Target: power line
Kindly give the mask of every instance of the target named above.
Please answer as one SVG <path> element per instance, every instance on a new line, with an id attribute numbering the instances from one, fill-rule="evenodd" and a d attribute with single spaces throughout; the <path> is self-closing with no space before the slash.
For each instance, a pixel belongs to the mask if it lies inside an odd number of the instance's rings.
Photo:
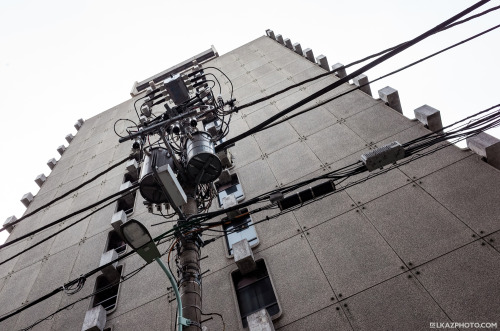
<path id="1" fill-rule="evenodd" d="M 452 145 L 452 143 L 445 144 L 425 153 L 417 154 L 413 154 L 411 158 L 376 173 L 373 173 L 366 177 L 350 183 L 330 193 L 313 200 L 308 201 L 302 205 L 283 211 L 272 216 L 268 216 L 264 219 L 254 223 L 254 225 L 266 221 L 302 207 L 325 197 L 342 191 L 350 187 L 354 186 L 406 164 L 444 148 Z M 86 279 L 97 272 L 133 254 L 136 250 L 131 251 L 104 265 L 90 271 L 76 279 L 71 281 L 47 294 L 10 313 L 0 317 L 0 322 L 13 316 L 25 310 L 34 305 L 44 301 L 63 290 L 79 283 L 82 278 Z M 354 174 L 359 170 L 349 168 L 356 167 L 359 161 L 348 166 L 333 171 L 321 176 L 316 177 L 285 188 L 287 189 L 296 188 L 305 185 L 310 182 L 326 178 L 335 177 L 335 174 L 340 174 L 335 178 L 340 179 L 342 174 L 347 178 Z M 156 242 L 173 235 L 174 232 L 181 232 L 189 228 L 195 223 L 201 224 L 194 216 L 183 224 L 173 228 L 153 239 Z M 250 204 L 243 203 L 233 207 L 216 212 L 209 213 L 206 215 L 202 215 L 206 220 L 227 212 L 231 209 L 241 209 L 244 205 L 246 206 Z M 450 127 L 484 113 L 492 109 L 500 106 L 496 105 L 459 121 L 447 127 Z M 489 117 L 489 120 L 494 122 L 497 126 L 500 125 L 500 109 L 495 112 L 496 117 Z M 272 205 L 268 205 L 249 212 L 254 213 L 272 208 Z M 204 223 L 204 225 L 215 226 L 224 224 L 224 222 L 216 222 L 212 223 Z M 475 127 L 476 123 L 471 122 L 464 126 L 465 128 L 470 127 Z M 263 200 L 262 198 L 258 199 L 254 199 L 249 200 L 255 203 Z M 423 137 L 428 137 L 433 134 L 437 136 L 440 132 L 435 132 Z M 207 241 L 211 242 L 222 237 L 220 236 Z M 463 136 L 459 138 L 460 141 L 468 137 Z M 410 144 L 418 140 L 418 138 L 407 143 Z M 207 229 L 197 229 L 193 231 L 203 231 Z M 268 196 L 267 192 L 260 196 Z M 442 142 L 436 139 L 434 143 Z M 472 132 L 471 135 L 476 134 L 479 132 Z M 457 133 L 452 130 L 452 134 Z"/>
<path id="2" fill-rule="evenodd" d="M 337 70 L 342 69 L 346 69 L 352 66 L 366 61 L 373 58 L 387 53 L 407 43 L 407 41 L 386 49 L 350 63 L 344 66 L 338 68 L 334 71 L 325 73 L 305 80 L 287 87 L 268 96 L 264 97 L 258 99 L 234 108 L 237 111 L 254 105 L 270 99 L 287 91 L 305 84 L 330 75 L 334 75 Z M 489 9 L 478 14 L 474 15 L 470 17 L 456 22 L 445 27 L 436 33 L 442 32 L 448 29 L 467 22 L 473 19 L 477 18 L 486 14 L 493 11 L 500 9 L 500 5 Z"/>
<path id="3" fill-rule="evenodd" d="M 410 47 L 425 39 L 443 28 L 474 10 L 490 1 L 491 0 L 482 0 L 456 15 L 433 28 L 400 46 L 386 54 L 376 59 L 359 69 L 314 93 L 289 107 L 257 125 L 253 128 L 232 138 L 227 140 L 216 147 L 216 152 L 223 150 L 228 146 L 256 132 L 275 121 L 279 118 L 287 114 L 303 105 L 332 90 L 340 86 L 344 83 L 383 62 Z"/>
<path id="4" fill-rule="evenodd" d="M 71 213 L 57 220 L 43 226 L 39 228 L 14 239 L 7 243 L 0 245 L 0 249 L 7 247 L 17 242 L 35 234 L 52 226 L 62 222 L 72 217 L 88 210 L 99 205 L 104 202 L 109 200 L 117 196 L 125 194 L 125 193 L 130 194 L 132 190 L 137 190 L 139 183 L 136 183 L 131 186 L 123 190 L 113 194 L 90 205 L 81 209 Z"/>
<path id="5" fill-rule="evenodd" d="M 395 74 L 400 72 L 422 62 L 442 53 L 479 37 L 492 31 L 498 29 L 500 25 L 495 26 L 461 41 L 443 49 L 418 60 L 400 68 L 366 83 L 344 92 L 340 94 L 333 97 L 327 99 L 294 114 L 289 116 L 285 119 L 280 120 L 269 125 L 256 132 L 258 132 L 265 130 L 280 124 L 293 118 L 323 105 L 339 98 L 362 88 L 368 85 Z"/>
<path id="6" fill-rule="evenodd" d="M 65 197 L 76 191 L 98 178 L 103 175 L 107 173 L 118 166 L 133 158 L 133 156 L 129 156 L 115 164 L 86 181 L 58 197 L 52 200 L 31 212 L 26 214 L 22 217 L 13 222 L 9 223 L 8 226 L 12 226 L 22 221 L 35 214 L 41 210 L 64 198 Z M 7 226 L 3 226 L 0 230 L 0 232 L 6 230 Z M 4 245 L 0 245 L 0 249 L 4 247 Z"/>

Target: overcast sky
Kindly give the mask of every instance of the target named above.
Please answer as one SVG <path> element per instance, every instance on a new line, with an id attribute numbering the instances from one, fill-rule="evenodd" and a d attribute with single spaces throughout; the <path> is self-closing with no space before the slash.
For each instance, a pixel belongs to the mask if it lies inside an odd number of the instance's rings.
<path id="1" fill-rule="evenodd" d="M 49 175 L 50 170 L 46 164 L 52 157 L 59 158 L 56 148 L 65 143 L 65 135 L 76 132 L 73 125 L 78 118 L 89 118 L 127 99 L 134 81 L 140 81 L 207 49 L 213 44 L 221 55 L 264 34 L 267 27 L 313 51 L 315 56 L 326 54 L 330 65 L 339 62 L 345 64 L 412 38 L 454 15 L 474 3 L 466 0 L 374 1 L 228 1 L 116 1 L 0 0 L 0 109 L 3 116 L 3 136 L 0 140 L 3 176 L 0 188 L 0 218 L 1 222 L 11 215 L 22 216 L 25 210 L 20 200 L 24 193 L 39 191 L 34 179 L 40 172 Z M 440 110 L 444 125 L 499 103 L 497 82 L 500 72 L 498 62 L 500 31 L 495 31 L 409 70 L 378 82 L 371 87 L 375 97 L 378 90 L 388 85 L 398 90 L 405 115 L 413 119 L 413 110 L 425 103 Z M 434 36 L 365 74 L 372 79 L 495 25 L 500 21 L 500 10 Z M 499 5 L 499 1 L 492 1 L 477 12 Z M 6 234 L 0 234 L 0 243 L 4 240 Z M 490 134 L 500 137 L 499 130 Z"/>

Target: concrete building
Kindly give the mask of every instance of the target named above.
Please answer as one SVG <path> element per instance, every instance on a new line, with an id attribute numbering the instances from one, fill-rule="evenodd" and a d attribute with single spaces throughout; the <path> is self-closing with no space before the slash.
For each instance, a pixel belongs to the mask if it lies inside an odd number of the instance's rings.
<path id="1" fill-rule="evenodd" d="M 499 197 L 500 171 L 472 151 L 451 146 L 273 219 L 255 225 L 239 235 L 247 240 L 260 277 L 251 279 L 238 270 L 233 251 L 224 237 L 202 248 L 203 292 L 203 314 L 222 314 L 226 330 L 242 330 L 252 306 L 265 304 L 276 330 L 426 330 L 442 323 L 500 323 L 500 210 Z M 393 141 L 405 142 L 428 133 L 423 121 L 429 119 L 428 127 L 436 125 L 435 112 L 426 107 L 427 118 L 419 113 L 419 120 L 408 119 L 401 114 L 401 103 L 391 88 L 380 90 L 380 99 L 372 97 L 366 89 L 352 93 L 270 129 L 245 138 L 230 149 L 235 164 L 229 173 L 237 175 L 244 201 L 279 187 L 323 174 L 359 160 L 362 154 Z M 113 129 L 117 118 L 136 119 L 134 103 L 152 80 L 162 80 L 170 72 L 189 68 L 195 58 L 205 67 L 218 67 L 233 81 L 235 98 L 240 105 L 326 72 L 330 68 L 324 56 L 315 58 L 311 49 L 300 52 L 301 46 L 268 31 L 268 36 L 263 36 L 221 56 L 212 49 L 133 86 L 131 99 L 75 125 L 78 130 L 66 147 L 60 149 L 61 159 L 49 161 L 52 171 L 40 179 L 40 191 L 26 203 L 30 212 L 71 189 L 129 155 L 132 143 L 119 143 Z M 149 213 L 139 193 L 133 200 L 112 204 L 26 253 L 0 266 L 0 316 L 27 304 L 117 255 L 130 250 L 113 232 L 114 226 L 133 217 L 145 224 L 154 236 L 172 228 L 171 223 L 149 226 L 164 219 Z M 32 330 L 77 330 L 94 325 L 96 330 L 175 330 L 176 304 L 166 277 L 156 264 L 151 264 L 119 285 L 118 292 L 84 299 L 35 326 Z M 133 180 L 124 163 L 73 194 L 14 226 L 7 242 L 117 192 L 124 182 Z M 117 272 L 125 275 L 145 264 L 135 253 L 117 264 L 109 273 L 99 273 L 87 279 L 81 291 L 73 295 L 60 293 L 0 323 L 0 330 L 20 330 L 76 300 L 86 297 L 108 281 Z M 228 137 L 234 137 L 339 78 L 331 75 L 234 114 Z M 53 226 L 40 233 L 0 250 L 0 262 L 59 230 L 62 226 Z M 223 330 L 222 319 L 216 315 L 206 315 L 203 326 L 210 330 Z M 254 223 L 279 212 L 275 208 L 251 216 Z M 231 85 L 221 74 L 206 69 L 219 77 L 226 95 Z M 319 99 L 335 95 L 354 86 L 345 84 Z M 367 176 L 363 174 L 344 181 L 339 187 Z M 84 213 L 64 221 L 64 227 L 82 217 Z M 127 123 L 117 123 L 117 132 L 123 134 Z M 107 311 L 91 310 L 99 302 Z M 159 248 L 163 253 L 170 245 L 162 243 Z M 353 83 L 362 84 L 366 77 L 359 77 Z M 240 302 L 252 298 L 259 302 Z"/>

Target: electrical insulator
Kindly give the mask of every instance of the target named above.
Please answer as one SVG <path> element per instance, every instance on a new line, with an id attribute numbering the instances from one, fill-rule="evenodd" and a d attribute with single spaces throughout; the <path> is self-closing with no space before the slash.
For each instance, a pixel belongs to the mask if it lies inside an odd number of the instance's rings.
<path id="1" fill-rule="evenodd" d="M 136 150 L 140 149 L 141 144 L 141 140 L 139 138 L 135 139 L 135 140 L 132 146 L 133 149 Z"/>
<path id="2" fill-rule="evenodd" d="M 172 128 L 172 132 L 177 135 L 181 134 L 180 133 L 180 127 L 178 123 L 177 122 L 175 123 L 170 127 Z"/>
<path id="3" fill-rule="evenodd" d="M 217 98 L 219 104 L 222 108 L 224 106 L 224 102 L 222 96 L 219 94 Z"/>
<path id="4" fill-rule="evenodd" d="M 157 211 L 160 212 L 162 211 L 162 207 L 161 204 L 157 204 L 156 207 Z"/>
<path id="5" fill-rule="evenodd" d="M 198 123 L 196 118 L 195 117 L 191 117 L 193 118 L 190 118 L 190 124 L 192 128 L 193 126 L 193 128 L 197 126 L 197 122 Z"/>

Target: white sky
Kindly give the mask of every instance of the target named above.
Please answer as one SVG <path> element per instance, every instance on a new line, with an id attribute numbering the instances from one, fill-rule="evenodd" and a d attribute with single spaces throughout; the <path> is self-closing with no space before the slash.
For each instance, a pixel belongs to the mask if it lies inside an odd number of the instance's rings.
<path id="1" fill-rule="evenodd" d="M 0 188 L 0 222 L 11 215 L 22 216 L 25 210 L 20 200 L 24 193 L 39 191 L 34 179 L 39 173 L 50 174 L 46 161 L 53 157 L 60 158 L 55 148 L 66 143 L 65 135 L 77 132 L 72 126 L 78 118 L 89 118 L 127 99 L 134 81 L 140 81 L 207 49 L 213 44 L 221 55 L 264 34 L 267 27 L 313 51 L 315 55 L 326 54 L 330 65 L 339 62 L 346 64 L 414 37 L 471 5 L 473 1 L 462 0 L 380 1 L 255 1 L 136 1 L 0 0 L 0 108 L 3 120 L 0 148 L 2 155 L 2 184 Z M 405 116 L 413 118 L 413 109 L 425 104 L 440 109 L 444 125 L 499 103 L 497 81 L 500 74 L 498 63 L 500 29 L 371 86 L 373 94 L 388 85 L 398 89 Z M 372 79 L 495 25 L 500 21 L 499 11 L 434 36 L 365 74 Z M 478 9 L 476 13 L 500 4 L 498 0 Z M 5 233 L 1 233 L 0 242 L 5 241 Z M 490 133 L 500 138 L 499 130 Z"/>

